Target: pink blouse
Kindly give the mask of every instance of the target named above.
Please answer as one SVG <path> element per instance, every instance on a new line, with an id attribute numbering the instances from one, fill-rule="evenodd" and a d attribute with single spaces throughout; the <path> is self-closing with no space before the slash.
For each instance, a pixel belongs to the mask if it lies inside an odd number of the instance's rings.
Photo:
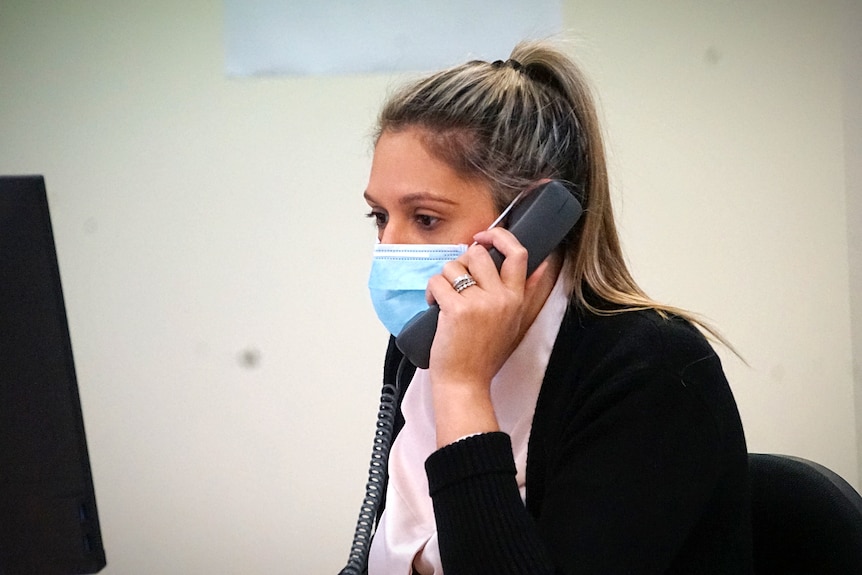
<path id="1" fill-rule="evenodd" d="M 423 462 L 436 450 L 435 422 L 428 370 L 417 369 L 404 397 L 402 407 L 405 424 L 393 444 L 388 465 L 389 475 L 385 509 L 372 542 L 369 558 L 369 575 L 409 575 L 414 571 L 420 575 L 439 575 L 443 573 L 437 540 L 436 524 Z M 525 480 L 527 449 L 536 402 L 553 346 L 569 301 L 564 279 L 566 273 L 561 273 L 545 304 L 519 345 L 494 378 L 491 385 L 492 400 L 500 429 L 510 435 L 521 498 L 525 498 Z"/>

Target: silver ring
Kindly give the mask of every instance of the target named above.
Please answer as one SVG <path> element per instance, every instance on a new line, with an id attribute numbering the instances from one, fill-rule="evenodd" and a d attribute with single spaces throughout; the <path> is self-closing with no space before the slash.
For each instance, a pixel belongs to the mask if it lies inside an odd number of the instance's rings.
<path id="1" fill-rule="evenodd" d="M 464 274 L 454 279 L 452 283 L 454 289 L 458 293 L 469 287 L 476 285 L 475 279 L 469 274 Z"/>

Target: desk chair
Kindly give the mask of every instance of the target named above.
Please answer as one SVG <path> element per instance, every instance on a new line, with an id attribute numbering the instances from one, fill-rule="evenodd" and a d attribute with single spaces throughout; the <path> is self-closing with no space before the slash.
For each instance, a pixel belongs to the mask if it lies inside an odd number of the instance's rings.
<path id="1" fill-rule="evenodd" d="M 819 464 L 798 457 L 751 453 L 749 457 L 749 472 L 751 483 L 752 521 L 755 575 L 838 574 L 862 574 L 862 497 L 841 477 Z"/>

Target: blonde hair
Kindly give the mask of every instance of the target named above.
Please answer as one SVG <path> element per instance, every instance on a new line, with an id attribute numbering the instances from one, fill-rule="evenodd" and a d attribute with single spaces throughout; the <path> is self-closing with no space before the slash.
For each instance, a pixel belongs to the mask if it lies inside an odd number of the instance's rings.
<path id="1" fill-rule="evenodd" d="M 473 61 L 435 73 L 405 86 L 390 97 L 379 114 L 377 138 L 384 132 L 418 128 L 428 151 L 467 178 L 479 178 L 490 186 L 498 211 L 508 204 L 520 191 L 547 177 L 563 181 L 584 207 L 584 215 L 560 247 L 573 296 L 580 305 L 598 315 L 645 309 L 684 317 L 718 340 L 727 343 L 716 331 L 688 311 L 658 303 L 647 296 L 630 275 L 623 255 L 612 209 L 603 139 L 592 94 L 583 73 L 571 58 L 548 41 L 527 41 L 517 44 L 506 62 Z"/>

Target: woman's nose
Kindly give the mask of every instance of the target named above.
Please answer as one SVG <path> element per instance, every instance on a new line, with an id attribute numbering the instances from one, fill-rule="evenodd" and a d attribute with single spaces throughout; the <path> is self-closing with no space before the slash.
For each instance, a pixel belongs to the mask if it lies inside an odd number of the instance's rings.
<path id="1" fill-rule="evenodd" d="M 380 244 L 406 244 L 411 243 L 409 236 L 406 232 L 405 227 L 402 223 L 397 220 L 391 218 L 386 224 L 379 238 Z"/>

